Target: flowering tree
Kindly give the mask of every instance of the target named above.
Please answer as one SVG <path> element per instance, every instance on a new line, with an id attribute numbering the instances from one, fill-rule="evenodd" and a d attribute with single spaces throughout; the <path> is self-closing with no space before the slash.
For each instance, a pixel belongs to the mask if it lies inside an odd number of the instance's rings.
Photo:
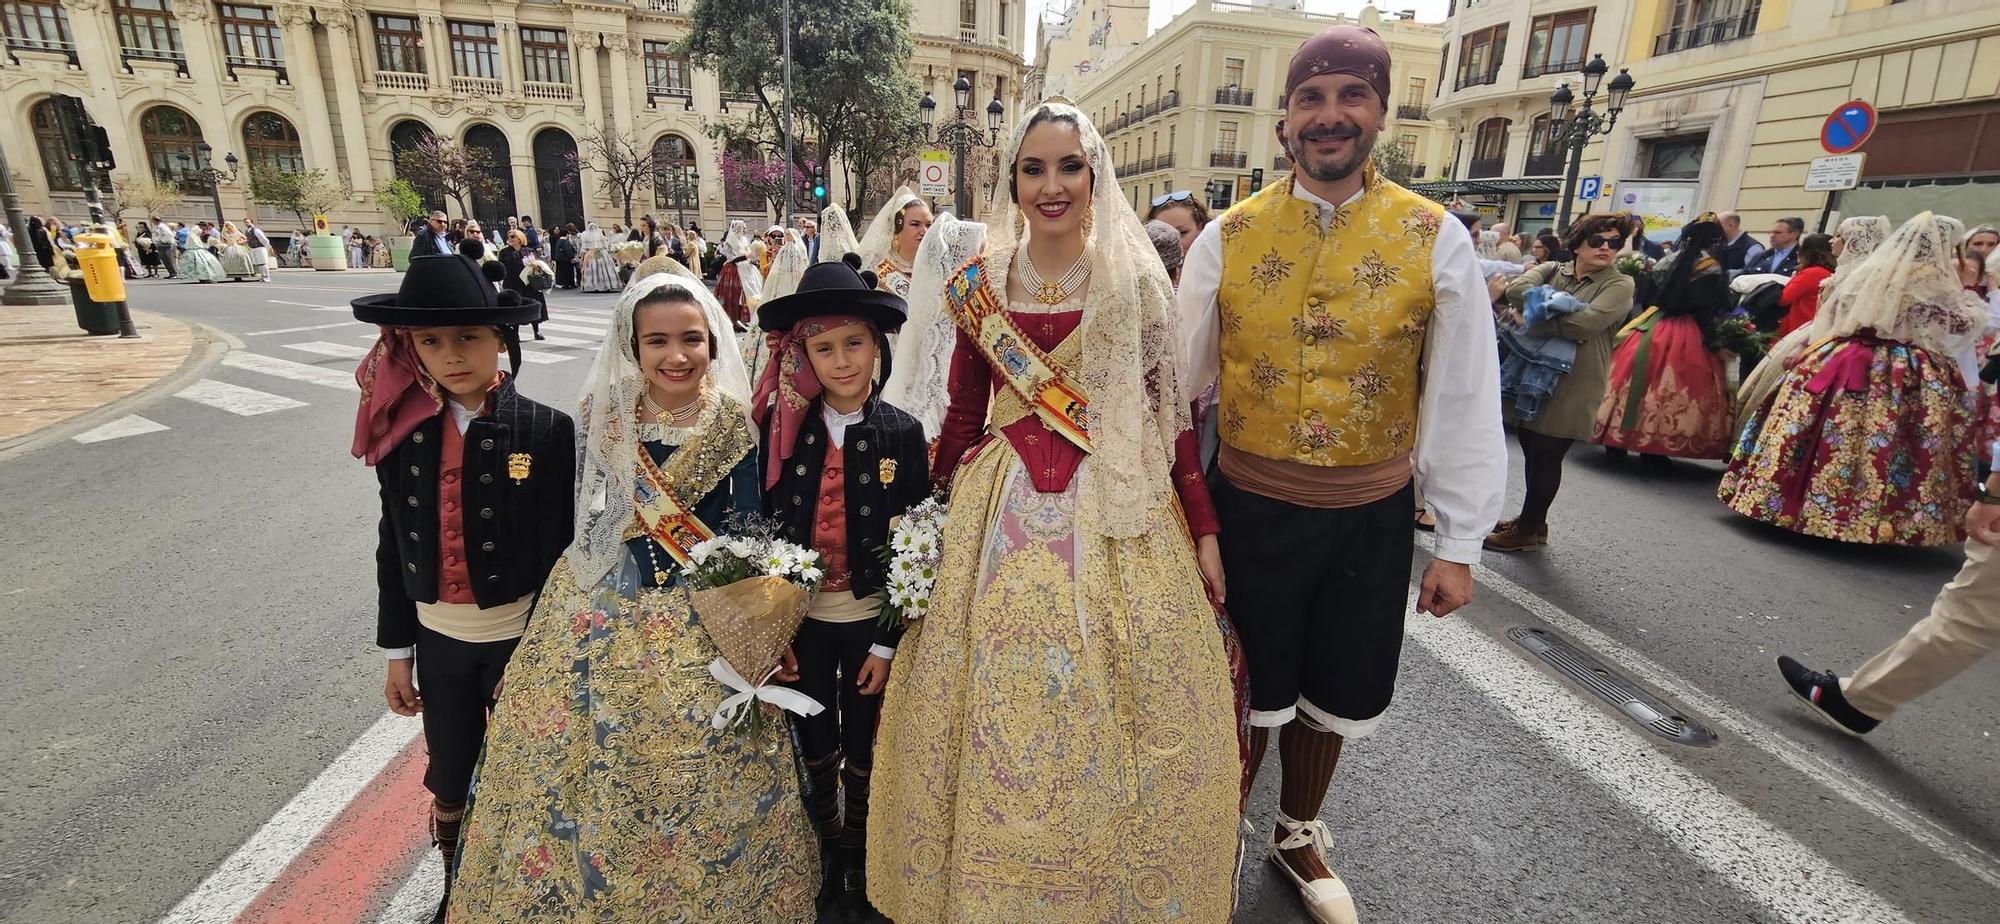
<path id="1" fill-rule="evenodd" d="M 497 196 L 501 188 L 495 177 L 498 167 L 484 148 L 472 147 L 433 135 L 424 135 L 414 147 L 396 151 L 395 168 L 397 176 L 408 180 L 420 190 L 429 195 L 449 197 L 466 216 L 471 214 L 471 200 Z"/>
<path id="2" fill-rule="evenodd" d="M 741 194 L 753 194 L 770 204 L 782 215 L 788 195 L 792 203 L 810 201 L 812 177 L 820 168 L 818 163 L 810 157 L 804 158 L 798 168 L 794 168 L 787 183 L 787 171 L 782 156 L 767 156 L 761 153 L 725 150 L 719 160 L 726 191 Z"/>
<path id="3" fill-rule="evenodd" d="M 622 206 L 624 224 L 632 224 L 633 203 L 640 192 L 657 182 L 658 165 L 655 148 L 641 144 L 636 136 L 619 132 L 608 124 L 584 136 L 581 154 L 573 152 L 566 155 L 561 180 L 572 187 L 579 182 L 581 169 L 587 168 L 596 172 L 599 189 L 608 199 Z"/>

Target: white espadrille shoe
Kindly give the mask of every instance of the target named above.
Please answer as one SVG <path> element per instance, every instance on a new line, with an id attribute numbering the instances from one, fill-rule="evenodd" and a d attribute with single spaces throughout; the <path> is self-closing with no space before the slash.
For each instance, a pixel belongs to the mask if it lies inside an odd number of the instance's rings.
<path id="1" fill-rule="evenodd" d="M 1275 830 L 1267 846 L 1267 854 L 1272 864 L 1290 878 L 1299 890 L 1303 903 L 1317 924 L 1358 924 L 1358 917 L 1348 886 L 1336 875 L 1330 873 L 1327 878 L 1306 880 L 1285 861 L 1280 852 L 1310 846 L 1325 861 L 1325 854 L 1331 845 L 1331 836 L 1324 823 L 1317 819 L 1303 822 L 1290 818 L 1281 812 L 1277 814 L 1278 823 L 1287 833 L 1283 839 L 1278 839 Z"/>

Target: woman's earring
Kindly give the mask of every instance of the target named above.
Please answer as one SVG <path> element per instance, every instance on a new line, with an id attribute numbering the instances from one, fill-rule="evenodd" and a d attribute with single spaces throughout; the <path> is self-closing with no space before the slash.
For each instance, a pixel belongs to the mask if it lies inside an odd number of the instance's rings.
<path id="1" fill-rule="evenodd" d="M 1086 240 L 1090 239 L 1094 228 L 1094 205 L 1092 206 L 1087 206 L 1083 217 L 1082 226 L 1083 235 Z"/>

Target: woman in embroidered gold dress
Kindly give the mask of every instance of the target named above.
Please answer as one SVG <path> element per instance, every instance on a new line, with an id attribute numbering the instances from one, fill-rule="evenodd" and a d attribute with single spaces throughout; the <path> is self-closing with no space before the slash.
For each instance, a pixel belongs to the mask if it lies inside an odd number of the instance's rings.
<path id="1" fill-rule="evenodd" d="M 748 735 L 713 729 L 709 719 L 725 693 L 706 671 L 718 652 L 675 577 L 686 527 L 725 531 L 729 513 L 761 506 L 753 430 L 744 411 L 748 387 L 730 323 L 704 287 L 676 273 L 638 279 L 622 295 L 581 406 L 587 439 L 579 472 L 575 540 L 551 574 L 507 672 L 473 788 L 450 908 L 453 924 L 500 922 L 702 922 L 706 924 L 782 924 L 811 921 L 819 871 L 813 831 L 805 814 L 792 745 L 783 734 Z M 773 707 L 763 706 L 770 728 L 786 727 Z"/>
<path id="2" fill-rule="evenodd" d="M 1122 199 L 1102 137 L 1077 108 L 1054 100 L 1033 109 L 1007 147 L 1010 181 L 997 189 L 995 241 L 951 277 L 943 293 L 960 328 L 934 480 L 951 483 L 950 515 L 930 613 L 912 627 L 894 660 L 879 736 L 869 837 L 870 899 L 898 924 L 976 924 L 982 922 L 1225 921 L 1231 912 L 1239 779 L 1232 693 L 1222 640 L 1203 579 L 1221 596 L 1222 575 L 1214 523 L 1179 376 L 1172 288 L 1137 218 Z"/>

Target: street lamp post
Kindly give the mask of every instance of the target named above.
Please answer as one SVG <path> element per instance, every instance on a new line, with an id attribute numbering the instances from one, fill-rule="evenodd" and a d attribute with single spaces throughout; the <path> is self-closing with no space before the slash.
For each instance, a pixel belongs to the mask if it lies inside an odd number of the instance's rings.
<path id="1" fill-rule="evenodd" d="M 225 171 L 212 167 L 212 147 L 203 140 L 195 145 L 195 155 L 192 159 L 185 153 L 177 155 L 183 166 L 184 175 L 201 178 L 209 187 L 216 215 L 216 226 L 218 230 L 226 223 L 219 192 L 221 182 L 235 182 L 239 173 L 239 159 L 233 152 L 226 154 L 225 162 L 229 168 Z M 195 167 L 191 162 L 199 162 Z"/>
<path id="2" fill-rule="evenodd" d="M 1568 228 L 1580 170 L 1582 153 L 1592 137 L 1609 135 L 1635 82 L 1624 68 L 1606 87 L 1605 113 L 1601 115 L 1593 110 L 1593 101 L 1609 68 L 1598 53 L 1581 70 L 1583 96 L 1581 108 L 1573 114 L 1569 111 L 1575 99 L 1567 83 L 1562 83 L 1550 97 L 1550 141 L 1560 150 L 1567 148 L 1567 169 L 1557 229 L 1564 231 Z"/>
<path id="3" fill-rule="evenodd" d="M 25 212 L 21 207 L 12 180 L 11 169 L 5 157 L 4 149 L 0 147 L 0 204 L 4 204 L 7 223 L 15 238 L 14 249 L 19 261 L 15 276 L 0 294 L 0 305 L 20 306 L 60 305 L 69 301 L 68 293 L 51 277 L 40 263 Z"/>
<path id="4" fill-rule="evenodd" d="M 919 104 L 925 143 L 942 143 L 952 148 L 955 162 L 955 209 L 961 219 L 971 215 L 971 195 L 966 179 L 967 162 L 973 147 L 997 147 L 997 137 L 1004 107 L 996 94 L 986 107 L 987 126 L 984 132 L 971 123 L 971 82 L 961 74 L 954 85 L 956 116 L 943 124 L 937 124 L 937 105 L 928 92 L 924 95 Z"/>

